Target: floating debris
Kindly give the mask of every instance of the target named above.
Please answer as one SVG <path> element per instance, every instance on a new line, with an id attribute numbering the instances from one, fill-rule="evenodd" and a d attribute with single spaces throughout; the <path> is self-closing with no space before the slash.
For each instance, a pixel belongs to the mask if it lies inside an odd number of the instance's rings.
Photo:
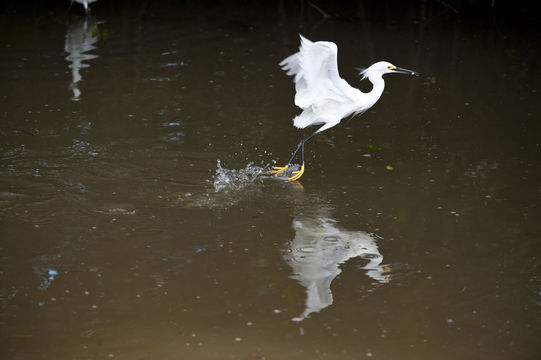
<path id="1" fill-rule="evenodd" d="M 368 150 L 377 151 L 381 151 L 382 149 L 382 148 L 376 145 L 368 144 L 367 143 L 366 147 Z"/>

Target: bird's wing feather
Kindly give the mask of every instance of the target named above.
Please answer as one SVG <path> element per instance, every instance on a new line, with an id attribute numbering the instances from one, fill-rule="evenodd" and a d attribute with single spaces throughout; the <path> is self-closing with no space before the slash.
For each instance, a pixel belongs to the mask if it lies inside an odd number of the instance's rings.
<path id="1" fill-rule="evenodd" d="M 295 104 L 304 109 L 311 107 L 317 111 L 330 102 L 341 103 L 350 102 L 351 98 L 348 95 L 348 90 L 349 84 L 339 77 L 337 62 L 337 47 L 335 43 L 325 41 L 313 42 L 305 38 L 301 34 L 301 44 L 299 52 L 296 53 L 283 60 L 279 65 L 290 75 L 295 76 L 294 81 L 296 85 L 296 89 Z"/>

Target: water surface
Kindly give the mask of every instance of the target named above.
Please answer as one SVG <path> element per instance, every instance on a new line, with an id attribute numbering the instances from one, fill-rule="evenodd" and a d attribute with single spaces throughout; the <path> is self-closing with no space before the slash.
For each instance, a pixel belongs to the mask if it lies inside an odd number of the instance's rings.
<path id="1" fill-rule="evenodd" d="M 231 5 L 99 1 L 86 18 L 76 3 L 68 13 L 64 3 L 48 8 L 40 4 L 4 5 L 0 27 L 0 349 L 3 359 L 455 359 L 459 358 L 532 359 L 540 357 L 541 315 L 540 205 L 539 40 L 532 22 L 522 21 L 524 14 L 457 13 L 437 2 L 402 8 L 350 3 L 343 7 L 322 7 L 328 19 L 309 2 Z M 276 64 L 298 48 L 298 32 L 312 39 L 337 42 L 341 75 L 353 85 L 369 91 L 369 85 L 359 81 L 356 69 L 382 59 L 423 73 L 420 78 L 388 74 L 385 93 L 371 110 L 315 137 L 307 144 L 307 171 L 297 184 L 265 175 L 272 166 L 286 162 L 299 140 L 310 133 L 292 128 L 294 85 Z"/>

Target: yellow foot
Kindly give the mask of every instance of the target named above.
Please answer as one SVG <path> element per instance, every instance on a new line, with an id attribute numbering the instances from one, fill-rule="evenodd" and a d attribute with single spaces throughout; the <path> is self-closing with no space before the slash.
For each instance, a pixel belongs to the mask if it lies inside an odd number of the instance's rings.
<path id="1" fill-rule="evenodd" d="M 277 166 L 273 167 L 275 169 L 267 174 L 272 175 L 276 175 L 280 174 L 286 170 L 288 169 L 289 165 L 288 165 L 281 167 Z"/>
<path id="2" fill-rule="evenodd" d="M 295 181 L 297 180 L 303 175 L 304 171 L 304 162 L 299 170 L 297 171 L 293 171 L 292 174 L 294 174 L 294 175 L 287 179 L 290 181 Z"/>

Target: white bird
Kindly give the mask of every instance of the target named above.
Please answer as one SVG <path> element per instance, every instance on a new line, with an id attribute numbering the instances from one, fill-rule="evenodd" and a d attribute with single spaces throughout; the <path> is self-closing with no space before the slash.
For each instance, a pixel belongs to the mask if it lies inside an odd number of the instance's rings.
<path id="1" fill-rule="evenodd" d="M 85 14 L 88 14 L 89 9 L 88 5 L 92 3 L 98 1 L 96 0 L 72 0 L 72 4 L 74 2 L 76 2 L 83 5 L 85 9 Z"/>
<path id="2" fill-rule="evenodd" d="M 385 84 L 382 75 L 389 73 L 398 73 L 414 75 L 420 75 L 413 71 L 397 67 L 387 61 L 380 61 L 361 71 L 362 79 L 368 79 L 373 85 L 371 92 L 365 93 L 351 86 L 339 75 L 337 63 L 337 47 L 335 43 L 324 41 L 313 42 L 300 35 L 301 43 L 299 51 L 283 60 L 279 65 L 290 75 L 294 77 L 296 93 L 294 103 L 304 111 L 293 119 L 294 127 L 303 128 L 313 125 L 323 125 L 315 132 L 302 140 L 285 166 L 281 167 L 274 167 L 272 174 L 281 174 L 288 169 L 297 153 L 301 149 L 302 161 L 300 169 L 292 172 L 292 176 L 287 179 L 293 181 L 298 180 L 304 172 L 304 145 L 311 137 L 340 123 L 342 119 L 352 115 L 363 113 L 375 104 L 382 94 Z"/>

